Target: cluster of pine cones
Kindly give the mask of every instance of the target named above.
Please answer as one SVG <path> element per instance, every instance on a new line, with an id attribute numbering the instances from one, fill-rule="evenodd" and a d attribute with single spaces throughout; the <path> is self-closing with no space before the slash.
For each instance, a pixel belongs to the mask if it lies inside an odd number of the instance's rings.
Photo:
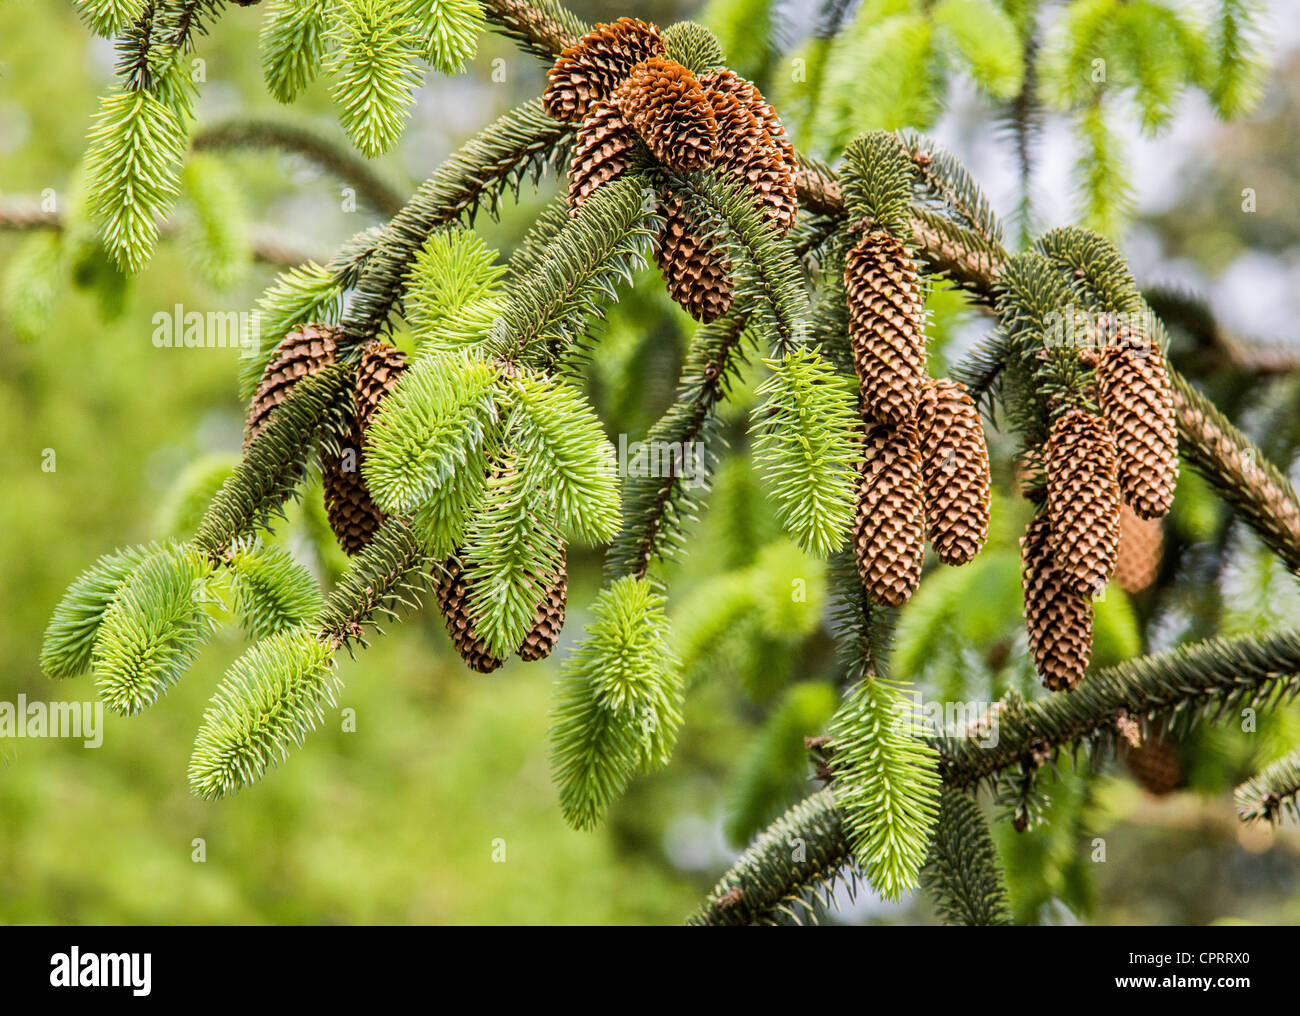
<path id="1" fill-rule="evenodd" d="M 873 602 L 894 607 L 908 600 L 920 579 L 926 529 L 938 558 L 950 565 L 966 564 L 980 551 L 988 535 L 990 484 L 988 453 L 976 407 L 962 383 L 927 376 L 923 299 L 916 267 L 901 243 L 884 230 L 868 232 L 846 255 L 844 276 L 853 357 L 859 384 L 864 430 L 857 515 L 853 535 L 859 573 Z"/>
<path id="2" fill-rule="evenodd" d="M 551 69 L 543 103 L 548 114 L 561 121 L 580 123 L 567 178 L 570 215 L 600 186 L 631 169 L 641 149 L 670 170 L 688 172 L 714 166 L 748 185 L 762 214 L 783 235 L 793 225 L 798 209 L 794 180 L 796 156 L 776 113 L 751 82 L 722 67 L 697 76 L 667 56 L 664 38 L 657 27 L 637 19 L 621 18 L 611 24 L 601 24 L 560 55 Z M 730 270 L 725 258 L 692 222 L 680 198 L 662 193 L 658 210 L 665 218 L 655 254 L 670 296 L 697 320 L 708 323 L 729 311 L 732 301 Z"/>
<path id="3" fill-rule="evenodd" d="M 345 413 L 332 441 L 326 442 L 321 457 L 324 498 L 329 524 L 345 553 L 356 556 L 368 546 L 385 518 L 368 491 L 361 470 L 369 424 L 382 401 L 395 386 L 409 366 L 406 355 L 390 343 L 375 338 L 364 346 L 355 371 L 350 411 Z M 289 332 L 274 351 L 248 408 L 244 441 L 245 450 L 270 422 L 276 408 L 289 398 L 297 381 L 334 362 L 338 348 L 339 328 L 309 323 Z M 472 574 L 456 553 L 442 564 L 435 590 L 442 615 L 457 651 L 472 670 L 486 674 L 500 667 L 504 661 L 491 653 L 475 630 L 470 605 Z M 567 572 L 562 551 L 558 570 L 537 608 L 536 622 L 516 652 L 525 661 L 541 660 L 552 652 L 564 623 L 567 592 Z"/>
<path id="4" fill-rule="evenodd" d="M 1120 329 L 1108 345 L 1083 350 L 1083 363 L 1094 370 L 1099 415 L 1078 407 L 1066 409 L 1053 420 L 1043 457 L 1046 473 L 1046 506 L 1031 522 L 1021 542 L 1025 613 L 1030 645 L 1041 680 L 1050 690 L 1070 690 L 1081 681 L 1091 656 L 1093 600 L 1115 573 L 1123 534 L 1138 540 L 1137 520 L 1157 520 L 1170 510 L 1178 473 L 1177 438 L 1170 379 L 1159 346 L 1130 330 Z M 1123 575 L 1124 584 L 1131 587 L 1152 576 Z M 1125 523 L 1125 504 L 1135 518 Z"/>

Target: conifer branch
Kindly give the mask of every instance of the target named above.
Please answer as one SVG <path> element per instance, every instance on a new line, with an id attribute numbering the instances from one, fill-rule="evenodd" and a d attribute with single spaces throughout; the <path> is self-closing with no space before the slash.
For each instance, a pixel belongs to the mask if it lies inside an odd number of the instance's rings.
<path id="1" fill-rule="evenodd" d="M 922 873 L 922 883 L 933 896 L 940 913 L 948 923 L 966 926 L 1010 925 L 1011 921 L 1005 883 L 987 824 L 975 801 L 964 792 L 947 789 L 942 794 L 935 836 L 927 866 Z"/>
<path id="2" fill-rule="evenodd" d="M 1262 636 L 1248 635 L 1230 639 L 1219 638 L 1119 664 L 1094 674 L 1072 693 L 1004 707 L 997 712 L 998 744 L 986 748 L 977 739 L 935 738 L 943 784 L 950 790 L 969 791 L 992 781 L 1007 768 L 1027 766 L 1032 771 L 1055 759 L 1060 752 L 1089 747 L 1104 753 L 1120 735 L 1115 720 L 1122 715 L 1149 724 L 1158 720 L 1167 728 L 1186 726 L 1201 718 L 1228 715 L 1240 709 L 1276 706 L 1300 693 L 1300 632 L 1285 630 Z M 833 788 L 826 788 L 795 807 L 763 833 L 720 880 L 696 919 L 700 923 L 747 923 L 770 918 L 772 905 L 839 873 L 851 857 L 846 833 L 834 805 Z M 752 901 L 740 908 L 718 906 L 722 899 Z M 793 844 L 806 849 L 793 854 Z"/>
<path id="3" fill-rule="evenodd" d="M 1300 820 L 1300 751 L 1295 751 L 1269 765 L 1251 779 L 1237 787 L 1234 796 L 1239 818 L 1243 821 L 1263 820 L 1273 822 L 1288 814 L 1294 820 Z"/>
<path id="4" fill-rule="evenodd" d="M 486 17 L 500 34 L 515 41 L 523 50 L 547 61 L 553 60 L 561 50 L 574 45 L 590 28 L 556 0 L 483 0 Z"/>
<path id="5" fill-rule="evenodd" d="M 652 427 L 646 437 L 647 446 L 682 449 L 683 456 L 672 458 L 667 475 L 628 477 L 625 481 L 623 526 L 610 547 L 606 560 L 606 576 L 628 575 L 645 578 L 652 560 L 670 558 L 682 544 L 681 525 L 694 514 L 699 495 L 705 490 L 715 458 L 711 445 L 716 421 L 714 410 L 725 398 L 743 360 L 746 317 L 735 312 L 697 330 L 683 368 L 676 401 Z M 685 469 L 688 453 L 702 446 L 705 454 L 688 457 L 697 471 Z"/>
<path id="6" fill-rule="evenodd" d="M 394 216 L 405 203 L 400 192 L 381 178 L 366 162 L 353 154 L 351 150 L 306 127 L 271 120 L 226 120 L 196 132 L 192 140 L 192 147 L 195 151 L 249 148 L 257 149 L 274 148 L 306 158 L 324 171 L 353 186 L 364 201 L 384 216 Z"/>
<path id="7" fill-rule="evenodd" d="M 1264 455 L 1262 451 L 1180 375 L 1170 369 L 1174 390 L 1174 402 L 1180 441 L 1180 452 L 1195 469 L 1205 477 L 1234 510 L 1286 564 L 1291 571 L 1300 574 L 1300 503 L 1290 482 Z"/>

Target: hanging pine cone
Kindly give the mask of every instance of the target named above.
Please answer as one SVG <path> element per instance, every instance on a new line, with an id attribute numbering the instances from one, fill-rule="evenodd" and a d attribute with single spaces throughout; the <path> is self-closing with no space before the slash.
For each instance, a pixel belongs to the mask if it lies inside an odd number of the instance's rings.
<path id="1" fill-rule="evenodd" d="M 930 540 L 941 560 L 950 565 L 966 564 L 980 551 L 987 536 L 990 507 L 990 478 L 988 453 L 978 412 L 964 385 L 947 379 L 926 379 L 919 402 L 918 419 L 922 466 L 922 489 Z"/>
<path id="2" fill-rule="evenodd" d="M 798 160 L 781 121 L 775 110 L 764 98 L 757 86 L 728 69 L 721 68 L 706 73 L 699 78 L 701 85 L 708 89 L 733 95 L 747 106 L 767 132 L 792 180 L 799 169 Z"/>
<path id="3" fill-rule="evenodd" d="M 338 329 L 334 326 L 307 323 L 289 332 L 279 344 L 267 364 L 256 392 L 249 405 L 245 424 L 243 446 L 246 450 L 268 422 L 273 411 L 288 398 L 297 381 L 334 361 L 337 348 Z"/>
<path id="4" fill-rule="evenodd" d="M 847 254 L 844 275 L 852 348 L 865 411 L 873 420 L 901 424 L 914 419 L 925 374 L 926 353 L 923 326 L 923 305 L 916 267 L 901 245 L 886 232 L 873 232 L 862 239 Z"/>
<path id="5" fill-rule="evenodd" d="M 1078 408 L 1065 413 L 1052 424 L 1046 452 L 1048 505 L 1056 567 L 1069 587 L 1081 596 L 1090 597 L 1102 591 L 1114 570 L 1119 544 L 1119 494 L 1115 476 L 1114 440 L 1101 418 Z"/>
<path id="6" fill-rule="evenodd" d="M 636 130 L 654 157 L 670 169 L 685 172 L 706 168 L 714 162 L 719 139 L 717 122 L 705 91 L 691 72 L 677 62 L 661 57 L 652 57 L 636 67 L 614 94 L 612 100 L 624 117 Z"/>
<path id="7" fill-rule="evenodd" d="M 354 390 L 354 405 L 358 421 L 364 434 L 368 431 L 371 420 L 380 403 L 395 387 L 409 366 L 407 355 L 390 343 L 380 339 L 371 339 L 364 348 L 356 370 Z"/>
<path id="8" fill-rule="evenodd" d="M 1178 472 L 1177 435 L 1171 382 L 1158 346 L 1150 341 L 1135 342 L 1121 335 L 1121 341 L 1102 350 L 1096 370 L 1099 404 L 1107 424 L 1115 437 L 1119 488 L 1126 502 L 1143 518 L 1157 518 L 1167 514 L 1172 504 Z"/>
<path id="9" fill-rule="evenodd" d="M 1158 728 L 1151 731 L 1141 745 L 1135 748 L 1129 746 L 1123 750 L 1124 761 L 1136 782 L 1145 790 L 1155 796 L 1164 796 L 1180 788 L 1185 782 L 1185 770 L 1180 749 L 1177 743 L 1164 737 Z"/>
<path id="10" fill-rule="evenodd" d="M 384 517 L 373 501 L 362 477 L 361 467 L 363 431 L 353 412 L 341 433 L 336 436 L 337 449 L 323 449 L 321 457 L 324 502 L 330 526 L 343 550 L 350 555 L 358 554 L 367 546 L 382 523 Z"/>
<path id="11" fill-rule="evenodd" d="M 525 662 L 533 662 L 548 657 L 554 648 L 564 624 L 567 594 L 567 573 L 565 552 L 561 545 L 558 571 L 538 607 L 535 625 L 516 652 Z"/>
<path id="12" fill-rule="evenodd" d="M 326 511 L 331 527 L 344 551 L 351 556 L 360 553 L 369 543 L 385 518 L 371 497 L 362 475 L 365 440 L 371 418 L 381 402 L 395 386 L 408 366 L 406 355 L 394 346 L 380 339 L 372 339 L 364 348 L 355 373 L 352 417 L 343 434 L 337 439 L 338 449 L 325 449 L 322 454 L 322 476 Z"/>
<path id="13" fill-rule="evenodd" d="M 853 535 L 859 573 L 872 601 L 887 606 L 898 606 L 907 601 L 919 582 L 924 550 L 924 515 L 921 496 L 920 459 L 915 425 L 910 422 L 901 426 L 869 421 L 865 424 L 858 506 Z"/>
<path id="14" fill-rule="evenodd" d="M 638 140 L 637 135 L 615 106 L 603 100 L 595 103 L 577 133 L 568 172 L 568 206 L 570 215 L 575 215 L 584 201 L 602 185 L 620 176 L 631 166 L 633 153 Z"/>
<path id="15" fill-rule="evenodd" d="M 1053 691 L 1072 690 L 1082 680 L 1091 656 L 1093 612 L 1090 600 L 1072 591 L 1055 565 L 1050 520 L 1043 511 L 1033 518 L 1022 541 L 1022 584 L 1024 592 L 1024 611 L 1029 643 L 1037 672 L 1045 687 Z"/>
<path id="16" fill-rule="evenodd" d="M 682 201 L 670 195 L 660 208 L 664 221 L 656 251 L 656 259 L 670 296 L 697 321 L 708 323 L 725 314 L 731 307 L 733 295 L 728 264 L 709 241 L 699 239 L 685 213 Z"/>
<path id="17" fill-rule="evenodd" d="M 599 24 L 575 44 L 563 50 L 548 73 L 549 83 L 542 99 L 544 110 L 556 120 L 575 123 L 586 117 L 592 104 L 598 100 L 609 98 L 635 66 L 649 58 L 666 53 L 664 41 L 657 27 L 637 19 L 620 18 L 611 24 Z"/>
<path id="18" fill-rule="evenodd" d="M 499 668 L 504 661 L 492 654 L 487 645 L 477 634 L 470 608 L 470 594 L 467 570 L 457 554 L 445 561 L 434 589 L 447 630 L 458 653 L 468 666 L 477 673 L 487 674 Z"/>
<path id="19" fill-rule="evenodd" d="M 1163 540 L 1162 525 L 1159 519 L 1142 519 L 1127 505 L 1122 505 L 1120 515 L 1120 540 L 1113 581 L 1128 594 L 1137 594 L 1149 587 L 1158 576 L 1163 554 Z"/>
<path id="20" fill-rule="evenodd" d="M 758 206 L 768 220 L 783 234 L 789 231 L 794 222 L 798 207 L 793 177 L 767 130 L 749 107 L 731 93 L 706 86 L 705 91 L 718 124 L 718 139 L 717 164 L 748 185 L 753 192 Z"/>

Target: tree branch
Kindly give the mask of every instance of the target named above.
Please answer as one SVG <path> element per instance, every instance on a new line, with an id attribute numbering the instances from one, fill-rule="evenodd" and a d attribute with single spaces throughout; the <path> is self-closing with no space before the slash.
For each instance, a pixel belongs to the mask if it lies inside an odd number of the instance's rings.
<path id="1" fill-rule="evenodd" d="M 347 148 L 306 127 L 264 120 L 231 120 L 208 127 L 196 133 L 192 144 L 195 151 L 246 148 L 275 148 L 304 157 L 326 172 L 353 186 L 361 197 L 379 213 L 392 217 L 405 204 L 401 193 L 387 183 L 362 159 Z"/>

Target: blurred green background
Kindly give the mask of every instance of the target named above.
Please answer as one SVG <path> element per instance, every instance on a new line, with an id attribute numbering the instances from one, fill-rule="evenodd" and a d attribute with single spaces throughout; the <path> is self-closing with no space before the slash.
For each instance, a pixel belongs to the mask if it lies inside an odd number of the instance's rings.
<path id="1" fill-rule="evenodd" d="M 279 771 L 231 800 L 209 804 L 189 796 L 184 777 L 193 735 L 216 681 L 246 645 L 236 626 L 225 626 L 184 681 L 144 716 L 107 719 L 101 749 L 61 740 L 0 740 L 0 922 L 19 923 L 676 923 L 688 915 L 749 835 L 814 786 L 801 738 L 818 732 L 837 700 L 818 569 L 782 541 L 744 456 L 725 461 L 686 555 L 669 569 L 671 613 L 691 680 L 684 731 L 669 769 L 638 780 L 601 828 L 583 835 L 563 825 L 548 770 L 546 729 L 552 682 L 599 583 L 600 557 L 589 550 L 572 555 L 569 616 L 561 649 L 543 664 L 510 663 L 489 678 L 468 673 L 452 651 L 435 608 L 420 612 L 341 667 L 341 707 Z M 193 463 L 227 463 L 240 447 L 235 349 L 156 349 L 149 338 L 157 309 L 248 310 L 275 271 L 254 263 L 232 285 L 213 286 L 187 246 L 183 205 L 179 232 L 129 286 L 92 264 L 44 307 L 31 283 L 10 273 L 0 325 L 0 443 L 6 463 L 0 513 L 0 699 L 92 699 L 90 679 L 52 685 L 36 666 L 42 629 L 64 586 L 112 547 L 184 532 Z M 1021 836 L 996 825 L 1018 918 L 1051 921 L 1198 923 L 1217 920 L 1300 922 L 1300 840 L 1293 830 L 1238 829 L 1230 798 L 1232 784 L 1300 740 L 1300 721 L 1285 713 L 1251 737 L 1205 728 L 1179 753 L 1178 791 L 1158 797 L 1141 790 L 1121 764 L 1091 779 L 1067 774 L 1054 791 L 1052 825 Z M 1142 281 L 1197 286 L 1232 308 L 1261 286 L 1273 301 L 1239 326 L 1269 340 L 1294 339 L 1300 224 L 1296 211 L 1300 65 L 1280 46 L 1268 100 L 1248 123 L 1222 128 L 1194 107 L 1167 149 L 1135 137 L 1135 173 L 1172 161 L 1126 244 Z M 0 0 L 0 200 L 38 199 L 48 187 L 64 209 L 96 102 L 112 77 L 112 44 L 89 36 L 68 4 Z M 1252 630 L 1300 618 L 1294 585 L 1192 480 L 1168 529 L 1161 582 L 1132 600 L 1116 589 L 1098 624 L 1098 663 L 1225 629 Z M 990 699 L 1010 688 L 1038 694 L 1025 660 L 1014 549 L 1024 510 L 1007 495 L 995 503 L 995 531 L 980 568 L 935 574 L 902 617 L 898 669 L 933 696 Z M 611 433 L 638 439 L 670 400 L 690 328 L 650 270 L 635 294 L 612 311 L 588 384 Z M 375 166 L 396 188 L 409 189 L 477 127 L 542 88 L 543 68 L 490 36 L 464 75 L 428 78 L 403 143 Z M 345 213 L 341 184 L 294 156 L 259 152 L 220 156 L 257 234 L 319 257 L 378 218 L 365 209 Z M 259 8 L 231 8 L 198 50 L 205 63 L 199 125 L 238 115 L 311 122 L 340 139 L 323 82 L 291 109 L 278 107 L 262 88 L 257 45 Z M 1290 467 L 1300 441 L 1294 374 L 1213 372 L 1194 323 L 1175 331 L 1181 368 L 1201 380 Z M 1015 207 L 1009 145 L 999 157 L 980 147 L 997 112 L 956 101 L 937 135 L 988 174 L 1000 207 Z M 935 373 L 988 325 L 951 292 L 933 294 Z M 328 582 L 343 562 L 322 542 L 318 488 L 278 534 Z M 886 905 L 864 889 L 839 920 L 896 923 L 934 920 L 922 896 Z M 482 229 L 506 250 L 553 191 L 550 181 Z M 666 3 L 576 9 L 591 18 L 627 13 L 668 23 L 696 9 Z M 753 368 L 724 412 L 724 434 L 742 452 Z M 34 234 L 0 230 L 0 269 L 18 259 Z M 1236 213 L 1240 186 L 1262 187 L 1258 217 Z M 1003 492 L 1012 489 L 1007 451 L 990 435 Z M 1050 225 L 1069 217 L 1050 195 L 1042 210 Z M 808 602 L 788 601 L 793 577 L 808 581 Z M 355 710 L 356 732 L 344 731 L 342 710 Z"/>

